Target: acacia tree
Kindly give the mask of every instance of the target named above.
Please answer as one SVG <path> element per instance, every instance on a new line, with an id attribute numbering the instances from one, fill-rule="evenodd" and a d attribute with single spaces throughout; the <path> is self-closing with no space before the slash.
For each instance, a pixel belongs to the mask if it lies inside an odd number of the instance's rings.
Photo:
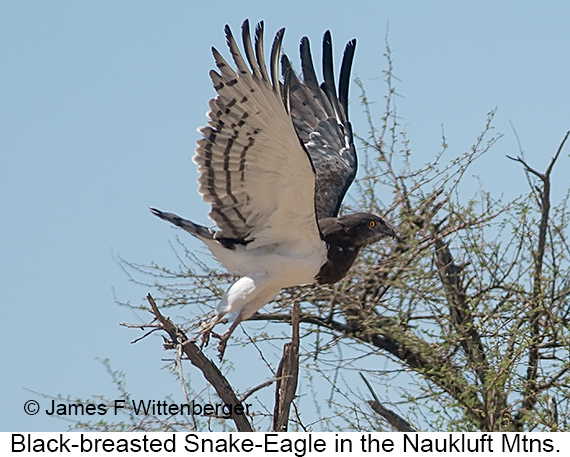
<path id="1" fill-rule="evenodd" d="M 185 401 L 236 403 L 254 402 L 254 413 L 234 421 L 219 417 L 172 417 L 168 421 L 148 415 L 142 419 L 132 414 L 122 424 L 78 424 L 83 427 L 102 429 L 368 430 L 486 431 L 567 430 L 570 395 L 570 264 L 568 191 L 558 204 L 551 203 L 551 176 L 568 136 L 567 132 L 543 172 L 522 157 L 513 158 L 513 170 L 526 175 L 529 192 L 505 203 L 482 189 L 468 199 L 459 190 L 467 170 L 498 141 L 500 135 L 493 135 L 493 112 L 489 113 L 481 134 L 468 152 L 452 155 L 444 138 L 441 151 L 426 166 L 414 167 L 407 137 L 396 115 L 390 53 L 387 49 L 385 110 L 377 125 L 362 85 L 358 82 L 369 131 L 360 138 L 359 152 L 364 174 L 353 188 L 353 208 L 385 215 L 396 226 L 398 240 L 369 246 L 342 281 L 332 286 L 303 286 L 283 290 L 276 300 L 241 325 L 242 333 L 236 332 L 221 364 L 214 363 L 215 349 L 202 351 L 190 339 L 233 278 L 179 244 L 174 247 L 180 263 L 176 268 L 122 262 L 133 278 L 153 289 L 148 308 L 156 319 L 150 324 L 128 326 L 167 332 L 165 348 L 174 352 L 170 363 L 181 383 Z M 180 307 L 189 319 L 163 317 Z M 120 375 L 112 372 L 121 389 Z"/>

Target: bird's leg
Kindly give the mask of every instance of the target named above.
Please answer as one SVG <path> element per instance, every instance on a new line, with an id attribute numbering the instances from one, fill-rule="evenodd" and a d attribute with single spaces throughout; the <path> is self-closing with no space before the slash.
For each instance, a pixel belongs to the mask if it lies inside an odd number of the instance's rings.
<path id="1" fill-rule="evenodd" d="M 200 344 L 200 348 L 202 348 L 208 344 L 213 328 L 221 321 L 226 313 L 224 311 L 223 313 L 219 313 L 215 316 L 208 322 L 202 322 L 200 332 L 199 330 L 198 335 L 202 334 L 202 339 Z"/>
<path id="2" fill-rule="evenodd" d="M 222 360 L 226 347 L 228 341 L 230 337 L 234 331 L 241 322 L 242 320 L 241 315 L 241 311 L 239 314 L 231 325 L 226 332 L 221 335 L 212 332 L 212 336 L 213 336 L 219 339 L 219 341 L 217 346 L 219 359 Z"/>

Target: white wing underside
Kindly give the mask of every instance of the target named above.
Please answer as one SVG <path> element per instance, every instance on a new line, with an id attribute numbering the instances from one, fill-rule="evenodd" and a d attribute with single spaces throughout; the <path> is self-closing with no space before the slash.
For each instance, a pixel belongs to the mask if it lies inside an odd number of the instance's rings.
<path id="1" fill-rule="evenodd" d="M 271 82 L 262 60 L 263 50 L 256 56 L 257 62 L 252 62 L 251 42 L 244 44 L 251 70 L 243 59 L 231 34 L 227 28 L 228 44 L 238 71 L 234 71 L 214 48 L 214 56 L 220 73 L 212 70 L 210 74 L 218 94 L 210 103 L 209 124 L 199 130 L 204 136 L 199 140 L 194 159 L 199 169 L 199 193 L 212 208 L 209 215 L 221 230 L 215 235 L 217 239 L 241 240 L 244 244 L 237 244 L 234 253 L 257 250 L 259 254 L 282 255 L 292 258 L 306 258 L 307 253 L 324 250 L 316 220 L 314 203 L 315 177 L 309 158 L 299 141 L 290 116 L 285 107 L 280 93 L 278 80 Z M 230 251 L 224 255 L 234 257 Z M 233 270 L 232 265 L 225 266 Z M 225 264 L 224 259 L 217 257 Z"/>

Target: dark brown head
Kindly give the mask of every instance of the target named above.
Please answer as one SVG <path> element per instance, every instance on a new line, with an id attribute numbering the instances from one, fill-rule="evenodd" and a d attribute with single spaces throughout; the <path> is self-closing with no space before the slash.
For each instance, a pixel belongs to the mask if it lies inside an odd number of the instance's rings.
<path id="1" fill-rule="evenodd" d="M 344 245 L 349 245 L 360 248 L 377 241 L 386 236 L 393 237 L 397 237 L 392 226 L 380 217 L 374 214 L 362 212 L 359 212 L 336 218 L 327 218 L 319 220 L 319 225 L 324 239 L 333 244 Z"/>

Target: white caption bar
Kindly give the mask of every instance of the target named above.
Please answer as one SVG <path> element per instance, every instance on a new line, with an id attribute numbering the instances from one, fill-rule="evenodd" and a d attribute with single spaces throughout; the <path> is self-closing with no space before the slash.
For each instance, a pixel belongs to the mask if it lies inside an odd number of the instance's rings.
<path id="1" fill-rule="evenodd" d="M 55 433 L 15 433 L 1 432 L 0 437 L 0 455 L 29 455 L 34 454 L 65 455 L 94 454 L 113 456 L 142 455 L 168 456 L 173 454 L 204 455 L 225 454 L 255 456 L 276 454 L 292 457 L 342 455 L 450 455 L 529 455 L 567 453 L 570 448 L 570 433 L 339 433 L 191 433 L 146 433 L 142 432 L 118 433 L 81 433 L 77 432 Z"/>

